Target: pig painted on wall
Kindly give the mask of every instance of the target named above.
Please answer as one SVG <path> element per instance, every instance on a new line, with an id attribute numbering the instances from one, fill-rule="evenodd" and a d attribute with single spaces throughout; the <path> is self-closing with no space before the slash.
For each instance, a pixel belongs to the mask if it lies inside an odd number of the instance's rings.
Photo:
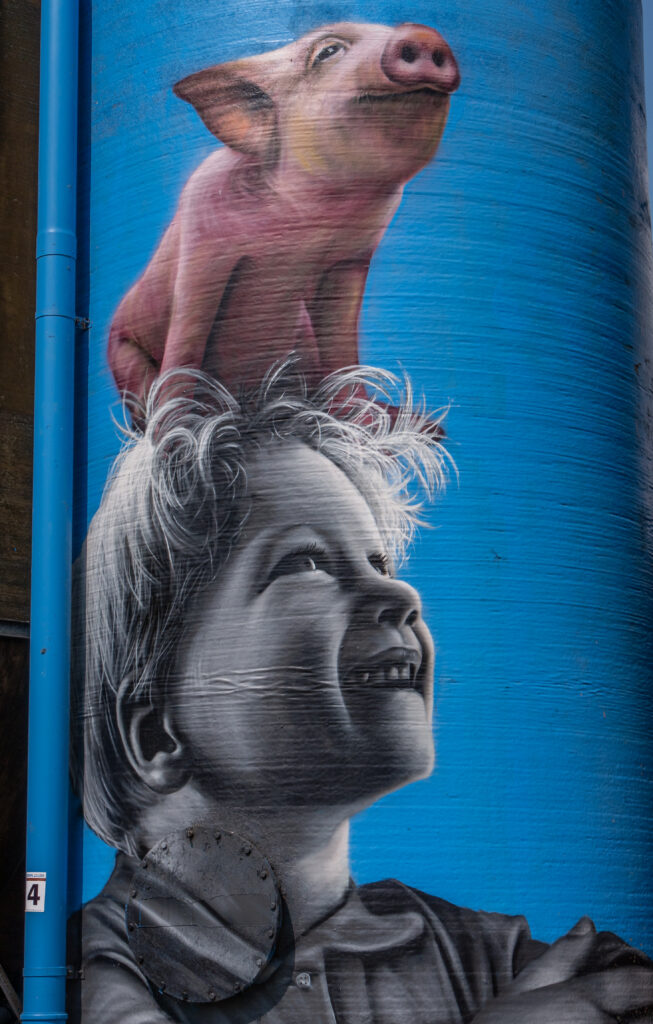
<path id="1" fill-rule="evenodd" d="M 326 26 L 272 52 L 211 67 L 185 78 L 175 86 L 175 94 L 192 104 L 210 131 L 225 144 L 202 163 L 184 187 L 176 213 L 146 271 L 120 303 L 110 330 L 108 359 L 120 391 L 143 399 L 159 373 L 179 367 L 201 368 L 233 390 L 259 382 L 271 364 L 294 351 L 304 377 L 315 383 L 332 371 L 358 362 L 358 317 L 370 261 L 401 200 L 403 185 L 434 157 L 446 123 L 451 93 L 459 86 L 459 68 L 448 44 L 434 28 L 406 23 L 396 28 L 369 24 L 340 23 Z"/>

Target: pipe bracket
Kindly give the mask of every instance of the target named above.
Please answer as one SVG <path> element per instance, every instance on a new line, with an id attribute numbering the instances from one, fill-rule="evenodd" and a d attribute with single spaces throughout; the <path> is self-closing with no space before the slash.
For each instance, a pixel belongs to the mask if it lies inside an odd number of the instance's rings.
<path id="1" fill-rule="evenodd" d="M 64 256 L 75 260 L 77 255 L 77 240 L 75 232 L 67 229 L 53 227 L 38 231 L 36 243 L 36 260 L 44 256 L 57 255 Z"/>
<path id="2" fill-rule="evenodd" d="M 68 971 L 67 966 L 58 966 L 44 967 L 30 966 L 23 969 L 23 977 L 67 977 Z"/>
<path id="3" fill-rule="evenodd" d="M 62 1021 L 68 1021 L 68 1014 L 59 1012 L 39 1013 L 23 1012 L 20 1018 L 22 1022 L 29 1021 L 39 1021 L 43 1022 Z"/>

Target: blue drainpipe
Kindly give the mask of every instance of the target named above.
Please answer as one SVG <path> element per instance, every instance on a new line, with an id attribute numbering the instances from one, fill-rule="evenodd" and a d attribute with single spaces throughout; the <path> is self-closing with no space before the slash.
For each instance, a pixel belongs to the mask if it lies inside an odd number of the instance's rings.
<path id="1" fill-rule="evenodd" d="M 66 1020 L 65 1001 L 66 961 L 69 696 L 73 422 L 75 319 L 78 30 L 78 0 L 42 0 L 39 150 L 33 512 L 31 598 L 27 829 L 26 872 L 45 876 L 28 881 L 26 892 L 25 941 L 23 1021 L 56 1022 Z"/>

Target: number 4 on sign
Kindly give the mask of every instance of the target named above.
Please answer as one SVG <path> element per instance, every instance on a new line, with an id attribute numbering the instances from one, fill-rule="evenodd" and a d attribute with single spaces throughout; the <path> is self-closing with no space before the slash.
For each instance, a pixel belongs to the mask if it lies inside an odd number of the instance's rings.
<path id="1" fill-rule="evenodd" d="M 28 872 L 26 876 L 26 889 L 25 912 L 43 912 L 45 908 L 46 872 Z"/>

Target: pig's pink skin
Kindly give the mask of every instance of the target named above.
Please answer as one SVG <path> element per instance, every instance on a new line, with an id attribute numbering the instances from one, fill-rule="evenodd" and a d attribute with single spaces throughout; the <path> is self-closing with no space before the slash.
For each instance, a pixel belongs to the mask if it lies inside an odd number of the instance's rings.
<path id="1" fill-rule="evenodd" d="M 277 51 L 225 64 L 192 75 L 176 86 L 177 94 L 193 103 L 207 125 L 228 144 L 201 163 L 184 188 L 177 212 L 144 274 L 120 303 L 111 328 L 108 355 L 119 389 L 143 399 L 156 374 L 178 367 L 204 368 L 231 389 L 258 382 L 274 362 L 296 352 L 303 373 L 314 383 L 331 371 L 358 362 L 358 317 L 370 260 L 400 201 L 404 183 L 430 160 L 437 148 L 448 114 L 449 96 L 460 80 L 454 57 L 441 36 L 425 26 L 403 25 L 398 28 L 344 23 L 321 29 Z"/>

